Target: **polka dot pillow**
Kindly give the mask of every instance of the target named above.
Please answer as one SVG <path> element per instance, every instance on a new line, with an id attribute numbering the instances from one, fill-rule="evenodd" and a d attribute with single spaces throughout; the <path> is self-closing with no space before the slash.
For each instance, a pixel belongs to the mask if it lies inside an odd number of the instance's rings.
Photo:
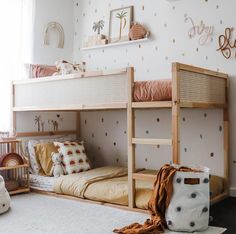
<path id="1" fill-rule="evenodd" d="M 67 174 L 79 173 L 90 169 L 90 165 L 87 157 L 83 143 L 84 142 L 75 142 L 67 141 L 62 143 L 60 142 L 54 142 L 54 144 L 58 150 L 63 156 L 63 163 L 65 167 Z"/>

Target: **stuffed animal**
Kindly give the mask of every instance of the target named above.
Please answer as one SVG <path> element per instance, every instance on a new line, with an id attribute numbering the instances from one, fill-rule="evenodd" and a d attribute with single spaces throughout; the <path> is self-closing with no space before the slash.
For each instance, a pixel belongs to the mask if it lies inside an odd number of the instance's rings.
<path id="1" fill-rule="evenodd" d="M 78 73 L 85 72 L 85 64 L 87 63 L 83 62 L 81 63 L 83 64 L 73 64 L 68 62 L 64 60 L 60 60 L 62 61 L 58 61 L 55 63 L 57 70 L 57 72 L 53 74 L 56 75 L 64 75 Z"/>
<path id="2" fill-rule="evenodd" d="M 0 214 L 5 213 L 10 207 L 11 200 L 8 192 L 5 187 L 5 183 L 3 178 L 0 174 Z"/>
<path id="3" fill-rule="evenodd" d="M 53 153 L 51 154 L 52 158 L 53 166 L 51 170 L 51 175 L 55 176 L 53 177 L 58 177 L 62 175 L 66 174 L 66 172 L 63 165 L 62 164 L 62 154 L 58 153 L 51 152 Z"/>

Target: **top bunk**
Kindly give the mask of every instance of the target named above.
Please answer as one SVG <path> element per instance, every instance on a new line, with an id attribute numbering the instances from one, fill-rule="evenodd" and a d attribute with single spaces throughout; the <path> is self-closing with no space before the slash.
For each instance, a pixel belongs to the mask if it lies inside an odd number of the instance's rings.
<path id="1" fill-rule="evenodd" d="M 123 69 L 108 71 L 85 72 L 83 73 L 60 76 L 46 77 L 38 79 L 32 79 L 13 81 L 12 85 L 13 93 L 13 112 L 32 111 L 66 111 L 89 110 L 100 110 L 125 109 L 130 106 L 134 108 L 172 108 L 173 105 L 177 104 L 182 108 L 227 108 L 228 75 L 214 71 L 178 63 L 172 63 L 172 80 L 134 82 L 134 69 L 130 67 Z M 158 92 L 165 95 L 156 95 Z M 157 89 L 162 88 L 162 90 Z"/>

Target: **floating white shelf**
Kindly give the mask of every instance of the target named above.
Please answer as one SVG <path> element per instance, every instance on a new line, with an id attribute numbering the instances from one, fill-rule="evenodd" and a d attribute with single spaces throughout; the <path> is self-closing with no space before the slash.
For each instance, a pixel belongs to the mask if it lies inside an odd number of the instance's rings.
<path id="1" fill-rule="evenodd" d="M 145 42 L 151 39 L 149 38 L 143 38 L 145 39 L 134 40 L 119 42 L 115 43 L 111 43 L 103 45 L 99 45 L 91 47 L 85 47 L 80 49 L 81 51 L 84 50 L 91 50 L 104 48 L 118 46 L 124 45 L 135 44 Z"/>

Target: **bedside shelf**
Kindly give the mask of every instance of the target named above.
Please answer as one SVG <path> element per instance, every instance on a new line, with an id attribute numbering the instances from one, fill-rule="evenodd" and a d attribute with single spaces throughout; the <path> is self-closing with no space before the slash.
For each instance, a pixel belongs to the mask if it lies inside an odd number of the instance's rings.
<path id="1" fill-rule="evenodd" d="M 143 38 L 145 39 L 134 40 L 119 42 L 115 43 L 111 43 L 103 45 L 99 45 L 91 47 L 84 47 L 79 50 L 83 51 L 89 50 L 100 49 L 110 47 L 119 46 L 132 44 L 136 44 L 146 42 L 150 40 L 150 38 Z"/>
<path id="2" fill-rule="evenodd" d="M 5 186 L 11 195 L 28 192 L 30 191 L 29 182 L 29 169 L 28 160 L 24 154 L 22 146 L 22 141 L 19 139 L 14 139 L 10 138 L 7 140 L 6 138 L 4 141 L 0 141 L 1 150 L 0 154 L 0 158 L 2 158 L 0 170 L 0 175 L 4 178 L 5 182 Z M 14 155 L 21 158 L 21 160 L 16 160 L 19 158 L 14 158 Z M 14 167 L 11 162 L 16 162 Z M 13 156 L 10 155 L 13 154 Z M 6 156 L 7 158 L 4 157 Z M 21 165 L 16 165 L 19 164 Z"/>

